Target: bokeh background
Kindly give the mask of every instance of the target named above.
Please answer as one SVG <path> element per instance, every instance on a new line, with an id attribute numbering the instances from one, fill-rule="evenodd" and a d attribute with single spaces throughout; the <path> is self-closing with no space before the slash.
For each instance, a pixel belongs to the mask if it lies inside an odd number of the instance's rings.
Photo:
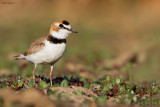
<path id="1" fill-rule="evenodd" d="M 23 75 L 27 72 L 32 73 L 33 66 L 23 61 L 18 62 L 13 59 L 13 56 L 26 50 L 32 41 L 41 36 L 47 35 L 48 34 L 51 23 L 57 20 L 64 19 L 68 20 L 71 24 L 73 28 L 80 32 L 77 34 L 71 34 L 67 39 L 67 49 L 62 59 L 54 66 L 54 75 L 56 76 L 73 74 L 97 78 L 100 76 L 111 74 L 112 75 L 126 74 L 133 79 L 132 80 L 137 82 L 146 81 L 152 81 L 154 80 L 159 81 L 160 75 L 160 5 L 159 0 L 33 0 L 0 0 L 0 68 L 1 74 L 8 73 L 19 73 Z M 37 72 L 38 74 L 47 76 L 49 73 L 49 66 L 43 66 L 39 65 Z M 129 70 L 125 68 L 128 66 L 132 68 Z"/>

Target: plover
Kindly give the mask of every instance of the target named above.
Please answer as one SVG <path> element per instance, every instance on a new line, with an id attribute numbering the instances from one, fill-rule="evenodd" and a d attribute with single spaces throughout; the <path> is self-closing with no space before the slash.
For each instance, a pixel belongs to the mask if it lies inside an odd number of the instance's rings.
<path id="1" fill-rule="evenodd" d="M 22 54 L 16 55 L 16 60 L 23 59 L 28 61 L 33 64 L 34 64 L 33 75 L 34 83 L 35 85 L 35 71 L 38 63 L 39 64 L 49 64 L 50 66 L 50 75 L 49 73 L 50 81 L 50 85 L 52 85 L 52 72 L 54 64 L 61 58 L 65 51 L 66 47 L 66 38 L 67 38 L 69 34 L 73 33 L 77 33 L 77 31 L 73 30 L 71 27 L 71 26 L 68 21 L 64 20 L 60 20 L 53 23 L 50 28 L 49 34 L 46 36 L 38 38 L 38 39 L 31 43 L 31 44 L 27 50 L 27 51 Z"/>

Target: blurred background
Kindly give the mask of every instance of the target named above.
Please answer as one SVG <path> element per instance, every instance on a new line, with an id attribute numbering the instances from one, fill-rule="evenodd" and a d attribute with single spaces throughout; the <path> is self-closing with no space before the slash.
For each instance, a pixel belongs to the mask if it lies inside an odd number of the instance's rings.
<path id="1" fill-rule="evenodd" d="M 106 75 L 119 76 L 124 75 L 133 79 L 130 79 L 137 82 L 146 81 L 158 81 L 160 77 L 160 5 L 160 0 L 87 0 L 18 0 L 0 0 L 0 73 L 3 74 L 11 73 L 25 75 L 29 72 L 30 76 L 32 72 L 33 66 L 23 61 L 14 61 L 13 56 L 19 53 L 23 53 L 27 49 L 31 42 L 37 38 L 48 34 L 51 23 L 57 20 L 63 19 L 68 20 L 71 24 L 73 29 L 75 29 L 80 33 L 76 34 L 71 34 L 67 39 L 67 49 L 62 59 L 54 66 L 54 76 L 67 75 L 79 75 L 82 77 L 89 77 L 100 78 Z M 42 66 L 40 65 L 37 70 L 37 74 L 49 76 L 49 66 Z"/>

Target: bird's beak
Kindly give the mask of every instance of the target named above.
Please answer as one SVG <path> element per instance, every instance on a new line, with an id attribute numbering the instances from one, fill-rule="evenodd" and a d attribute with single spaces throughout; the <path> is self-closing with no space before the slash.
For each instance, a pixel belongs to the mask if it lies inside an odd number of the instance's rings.
<path id="1" fill-rule="evenodd" d="M 71 29 L 64 27 L 62 28 L 65 29 L 73 33 L 79 33 L 77 31 L 70 28 Z"/>
<path id="2" fill-rule="evenodd" d="M 69 30 L 73 33 L 78 33 L 76 30 L 71 29 Z"/>

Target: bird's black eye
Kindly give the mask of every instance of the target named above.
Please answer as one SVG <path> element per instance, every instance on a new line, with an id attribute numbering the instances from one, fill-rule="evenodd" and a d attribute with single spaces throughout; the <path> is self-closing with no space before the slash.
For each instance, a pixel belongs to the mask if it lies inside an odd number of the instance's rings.
<path id="1" fill-rule="evenodd" d="M 59 27 L 63 27 L 63 24 L 59 24 Z"/>

